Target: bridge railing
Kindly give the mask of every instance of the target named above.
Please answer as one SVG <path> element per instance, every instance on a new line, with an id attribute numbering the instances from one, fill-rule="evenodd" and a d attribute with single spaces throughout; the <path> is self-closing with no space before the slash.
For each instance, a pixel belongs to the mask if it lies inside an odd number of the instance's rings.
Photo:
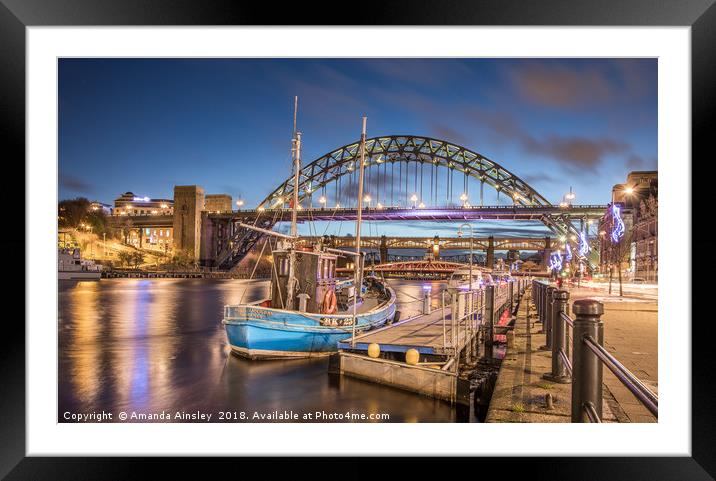
<path id="1" fill-rule="evenodd" d="M 603 322 L 601 318 L 604 312 L 603 303 L 593 299 L 580 299 L 573 302 L 574 319 L 568 315 L 569 291 L 559 290 L 541 281 L 534 281 L 532 285 L 532 294 L 543 329 L 546 335 L 546 348 L 552 351 L 552 370 L 543 377 L 554 382 L 572 383 L 571 416 L 572 422 L 602 422 L 603 388 L 603 366 L 607 367 L 650 413 L 658 419 L 658 396 L 604 347 Z"/>

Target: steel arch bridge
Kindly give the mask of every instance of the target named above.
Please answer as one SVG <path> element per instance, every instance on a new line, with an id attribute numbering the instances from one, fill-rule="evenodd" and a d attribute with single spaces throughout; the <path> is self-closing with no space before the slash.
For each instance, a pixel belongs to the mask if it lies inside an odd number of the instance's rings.
<path id="1" fill-rule="evenodd" d="M 509 196 L 516 205 L 533 206 L 551 206 L 550 202 L 524 181 L 499 164 L 474 151 L 447 141 L 422 136 L 404 135 L 372 137 L 366 140 L 366 153 L 364 169 L 377 169 L 380 178 L 380 166 L 402 162 L 446 168 L 476 179 L 481 182 L 481 189 L 486 183 L 498 192 Z M 341 177 L 353 174 L 357 169 L 360 156 L 360 142 L 355 142 L 343 146 L 320 157 L 302 168 L 299 177 L 298 191 L 299 202 L 311 196 L 331 182 L 338 181 Z M 294 177 L 292 176 L 279 186 L 259 204 L 259 209 L 275 208 L 282 206 L 292 198 L 294 190 Z"/>
<path id="2" fill-rule="evenodd" d="M 396 135 L 367 138 L 365 165 L 369 178 L 377 179 L 376 189 L 390 181 L 391 198 L 393 189 L 393 170 L 396 163 L 400 169 L 399 188 L 409 188 L 410 166 L 414 165 L 414 186 L 420 177 L 420 193 L 422 198 L 423 166 L 431 166 L 430 189 L 434 208 L 420 209 L 392 205 L 386 208 L 368 208 L 363 211 L 364 219 L 383 220 L 455 220 L 484 219 L 532 219 L 540 221 L 556 234 L 578 234 L 571 219 L 603 214 L 605 206 L 584 206 L 566 209 L 552 204 L 527 183 L 499 164 L 476 152 L 448 141 L 413 135 Z M 292 200 L 294 188 L 294 176 L 289 177 L 263 200 L 255 210 L 209 214 L 206 248 L 202 247 L 202 264 L 227 270 L 238 264 L 265 234 L 240 227 L 241 222 L 268 229 L 283 220 L 283 215 Z M 299 208 L 313 203 L 313 196 L 319 192 L 322 198 L 328 184 L 336 183 L 336 192 L 340 192 L 341 179 L 346 176 L 350 179 L 355 178 L 360 156 L 360 142 L 353 142 L 330 152 L 304 166 L 299 173 L 298 190 Z M 448 177 L 444 188 L 448 200 L 452 200 L 454 172 L 458 172 L 464 175 L 466 189 L 470 178 L 480 181 L 481 206 L 439 207 L 441 197 L 438 175 L 439 168 L 447 169 Z M 338 206 L 334 208 L 305 208 L 299 211 L 298 220 L 344 220 L 355 217 L 357 210 Z M 485 183 L 496 191 L 510 197 L 512 204 L 482 207 L 483 191 Z M 392 166 L 389 179 L 387 173 L 388 165 Z M 405 170 L 405 184 L 401 175 Z M 398 191 L 401 198 L 405 193 Z"/>

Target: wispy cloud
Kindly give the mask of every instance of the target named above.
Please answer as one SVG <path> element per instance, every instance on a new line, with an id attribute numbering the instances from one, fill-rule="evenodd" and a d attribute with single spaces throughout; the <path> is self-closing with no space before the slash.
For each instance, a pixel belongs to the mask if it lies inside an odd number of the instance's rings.
<path id="1" fill-rule="evenodd" d="M 85 194 L 90 194 L 94 193 L 94 190 L 90 184 L 79 178 L 68 174 L 59 173 L 59 183 L 60 187 L 68 190 L 73 192 Z"/>

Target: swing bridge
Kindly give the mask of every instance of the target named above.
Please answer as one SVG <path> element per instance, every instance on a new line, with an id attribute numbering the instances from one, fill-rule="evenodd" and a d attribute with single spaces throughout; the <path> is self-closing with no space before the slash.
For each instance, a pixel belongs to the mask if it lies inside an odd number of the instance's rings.
<path id="1" fill-rule="evenodd" d="M 399 135 L 369 138 L 365 141 L 363 221 L 444 221 L 517 220 L 540 221 L 557 237 L 573 238 L 587 221 L 602 218 L 607 205 L 553 205 L 528 184 L 503 166 L 474 151 L 447 141 L 420 136 Z M 293 175 L 277 187 L 254 209 L 225 212 L 203 212 L 202 217 L 201 262 L 204 266 L 227 270 L 237 265 L 266 234 L 259 231 L 245 228 L 240 224 L 247 224 L 264 229 L 273 229 L 278 223 L 290 221 L 294 189 L 298 190 L 297 222 L 317 221 L 330 222 L 353 221 L 357 218 L 356 197 L 361 144 L 357 141 L 329 152 L 304 166 L 299 173 L 297 186 Z M 497 194 L 497 205 L 484 205 L 486 186 Z"/>

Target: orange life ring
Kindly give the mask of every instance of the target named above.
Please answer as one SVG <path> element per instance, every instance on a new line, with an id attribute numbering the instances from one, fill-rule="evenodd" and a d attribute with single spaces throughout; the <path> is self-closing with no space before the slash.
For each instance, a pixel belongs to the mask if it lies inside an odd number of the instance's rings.
<path id="1" fill-rule="evenodd" d="M 325 293 L 322 305 L 322 313 L 327 314 L 333 314 L 337 312 L 337 301 L 335 293 L 333 290 L 329 290 Z"/>

